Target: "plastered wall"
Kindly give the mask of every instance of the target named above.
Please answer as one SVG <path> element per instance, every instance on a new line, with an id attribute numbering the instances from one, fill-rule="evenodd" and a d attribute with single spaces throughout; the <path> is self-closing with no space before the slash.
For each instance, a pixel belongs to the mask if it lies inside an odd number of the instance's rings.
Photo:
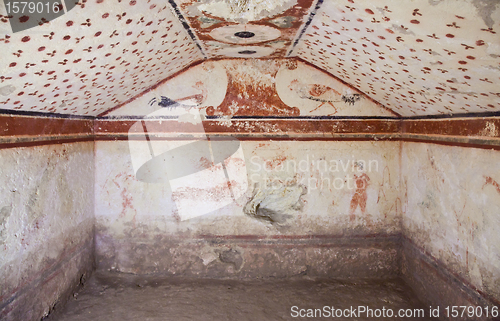
<path id="1" fill-rule="evenodd" d="M 227 185 L 210 185 L 215 176 L 207 175 L 207 182 L 200 178 L 190 190 L 175 189 L 173 182 L 151 183 L 140 182 L 135 175 L 133 162 L 134 156 L 127 141 L 96 141 L 96 174 L 96 245 L 98 268 L 131 273 L 156 273 L 224 276 L 237 273 L 242 276 L 289 275 L 304 273 L 344 276 L 354 275 L 359 268 L 374 276 L 393 272 L 397 267 L 397 252 L 395 248 L 384 246 L 386 240 L 400 232 L 401 204 L 398 196 L 399 180 L 399 142 L 268 141 L 241 141 L 242 155 L 230 160 L 244 170 L 246 182 L 232 178 L 230 161 L 226 163 L 232 188 L 239 182 L 240 197 L 226 206 L 222 196 L 230 193 Z M 186 215 L 182 213 L 181 206 L 194 207 L 197 202 L 220 205 L 219 209 Z M 373 248 L 374 238 L 381 242 Z"/>
<path id="2" fill-rule="evenodd" d="M 93 267 L 93 234 L 94 224 L 93 203 L 93 142 L 79 142 L 81 143 L 60 144 L 0 149 L 0 248 L 0 320 L 37 320 L 48 313 L 67 293 L 73 287 L 84 280 Z"/>
<path id="3" fill-rule="evenodd" d="M 497 150 L 400 141 L 326 140 L 249 139 L 241 136 L 237 152 L 220 165 L 186 154 L 186 167 L 200 166 L 209 174 L 192 178 L 189 184 L 181 187 L 170 179 L 162 182 L 148 182 L 136 173 L 149 158 L 149 147 L 154 153 L 174 146 L 194 143 L 183 134 L 170 133 L 170 138 L 156 136 L 150 145 L 136 133 L 128 140 L 97 140 L 93 142 L 67 143 L 0 149 L 2 202 L 0 208 L 1 271 L 2 275 L 1 317 L 9 320 L 37 318 L 47 313 L 93 267 L 94 237 L 97 269 L 129 273 L 219 277 L 287 277 L 297 275 L 341 277 L 392 277 L 407 272 L 400 255 L 413 255 L 416 263 L 422 254 L 462 284 L 490 298 L 498 300 L 500 252 L 498 242 L 500 180 Z M 400 250 L 400 234 L 414 246 L 415 252 Z M 425 293 L 447 294 L 432 285 Z M 137 154 L 137 145 L 147 151 Z M 106 128 L 119 128 L 114 125 L 102 125 Z"/>
<path id="4" fill-rule="evenodd" d="M 500 224 L 500 155 L 497 150 L 459 147 L 422 143 L 408 143 L 403 143 L 402 156 L 402 192 L 404 196 L 403 217 L 403 232 L 415 245 L 444 264 L 451 273 L 480 292 L 498 300 L 500 296 L 500 237 L 498 231 Z"/>

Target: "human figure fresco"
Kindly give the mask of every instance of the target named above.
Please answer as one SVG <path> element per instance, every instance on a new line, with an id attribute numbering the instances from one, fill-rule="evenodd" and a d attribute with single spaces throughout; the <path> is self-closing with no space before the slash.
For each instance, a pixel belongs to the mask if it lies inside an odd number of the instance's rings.
<path id="1" fill-rule="evenodd" d="M 366 190 L 369 184 L 370 178 L 365 172 L 360 175 L 354 174 L 354 183 L 355 191 L 350 204 L 350 219 L 352 222 L 355 218 L 354 213 L 358 206 L 363 214 L 364 214 L 366 210 L 367 194 Z M 356 169 L 363 170 L 362 164 L 356 164 Z"/>

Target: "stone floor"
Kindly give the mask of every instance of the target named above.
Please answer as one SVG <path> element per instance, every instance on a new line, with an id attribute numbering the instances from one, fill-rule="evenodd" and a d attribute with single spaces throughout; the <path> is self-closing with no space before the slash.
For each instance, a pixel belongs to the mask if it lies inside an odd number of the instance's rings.
<path id="1" fill-rule="evenodd" d="M 53 312 L 47 319 L 51 321 L 104 320 L 108 321 L 117 320 L 161 320 L 190 321 L 203 320 L 233 321 L 238 320 L 321 320 L 330 319 L 331 307 L 335 309 L 348 309 L 346 317 L 335 317 L 334 320 L 428 320 L 428 309 L 416 300 L 410 288 L 398 279 L 381 281 L 377 280 L 343 281 L 327 279 L 314 279 L 306 277 L 289 279 L 239 280 L 228 280 L 140 277 L 129 275 L 96 273 L 86 284 L 84 288 L 69 301 L 63 310 Z M 406 314 L 418 309 L 423 309 L 426 317 L 422 318 L 398 317 L 399 309 L 404 309 Z M 373 316 L 358 310 L 358 305 L 372 309 Z M 390 313 L 387 309 L 393 309 L 394 318 L 386 317 Z M 300 314 L 306 317 L 309 313 L 309 318 L 301 318 Z M 351 315 L 351 305 L 355 315 Z M 341 310 L 333 310 L 334 315 Z"/>

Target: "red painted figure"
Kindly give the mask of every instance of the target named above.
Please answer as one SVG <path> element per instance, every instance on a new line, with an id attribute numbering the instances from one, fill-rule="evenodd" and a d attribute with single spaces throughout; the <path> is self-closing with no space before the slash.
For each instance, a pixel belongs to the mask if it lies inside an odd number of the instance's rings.
<path id="1" fill-rule="evenodd" d="M 351 221 L 355 219 L 354 212 L 359 205 L 362 213 L 365 213 L 366 208 L 367 194 L 366 190 L 370 179 L 366 173 L 362 173 L 364 174 L 358 175 L 354 174 L 354 180 L 356 189 L 350 203 L 350 219 Z"/>

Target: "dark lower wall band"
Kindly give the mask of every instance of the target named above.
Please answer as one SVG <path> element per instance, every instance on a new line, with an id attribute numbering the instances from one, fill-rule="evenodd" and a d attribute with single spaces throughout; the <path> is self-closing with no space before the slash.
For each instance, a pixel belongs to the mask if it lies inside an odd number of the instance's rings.
<path id="1" fill-rule="evenodd" d="M 489 307 L 496 306 L 500 307 L 500 301 L 476 289 L 468 282 L 453 272 L 443 263 L 435 258 L 417 245 L 409 238 L 405 236 L 402 239 L 402 255 L 401 270 L 403 278 L 408 285 L 412 288 L 423 303 L 435 307 L 440 305 L 441 319 L 446 319 L 444 315 L 444 309 L 448 306 L 474 306 Z M 500 318 L 493 318 L 479 318 L 476 320 L 500 320 Z"/>

